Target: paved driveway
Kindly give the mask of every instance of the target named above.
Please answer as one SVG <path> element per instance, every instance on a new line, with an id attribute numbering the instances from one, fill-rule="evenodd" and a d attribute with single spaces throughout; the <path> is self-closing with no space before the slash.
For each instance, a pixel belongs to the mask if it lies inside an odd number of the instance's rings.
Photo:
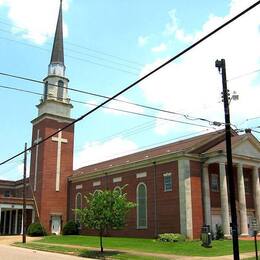
<path id="1" fill-rule="evenodd" d="M 67 255 L 64 255 L 55 253 L 43 252 L 29 249 L 19 248 L 7 245 L 0 244 L 0 260 L 29 260 L 27 259 L 36 260 L 82 260 L 91 259 L 89 258 L 85 258 Z"/>
<path id="2" fill-rule="evenodd" d="M 59 254 L 40 251 L 29 249 L 20 248 L 12 246 L 10 245 L 15 242 L 21 242 L 23 237 L 19 236 L 0 236 L 0 260 L 54 260 L 82 260 L 82 259 L 86 260 L 91 258 L 85 258 L 68 255 Z M 26 237 L 28 242 L 39 239 L 39 238 Z"/>

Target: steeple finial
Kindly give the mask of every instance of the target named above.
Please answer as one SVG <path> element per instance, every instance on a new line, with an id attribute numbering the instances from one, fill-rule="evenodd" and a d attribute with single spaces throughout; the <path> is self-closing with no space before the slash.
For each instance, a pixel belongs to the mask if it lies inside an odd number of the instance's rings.
<path id="1" fill-rule="evenodd" d="M 63 38 L 62 13 L 62 0 L 60 0 L 59 14 L 58 17 L 56 28 L 54 41 L 52 51 L 51 59 L 50 64 L 57 64 L 65 66 L 64 65 L 64 57 L 63 42 Z"/>

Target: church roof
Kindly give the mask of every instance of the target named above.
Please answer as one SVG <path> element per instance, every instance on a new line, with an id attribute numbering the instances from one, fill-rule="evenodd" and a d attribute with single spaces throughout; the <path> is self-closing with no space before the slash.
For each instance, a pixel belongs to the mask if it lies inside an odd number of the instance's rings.
<path id="1" fill-rule="evenodd" d="M 74 171 L 73 176 L 79 176 L 94 172 L 98 170 L 104 170 L 116 166 L 124 165 L 148 159 L 154 158 L 172 153 L 184 152 L 192 154 L 201 153 L 207 151 L 211 147 L 216 145 L 224 140 L 225 136 L 225 132 L 222 128 L 222 130 L 217 131 L 197 136 L 157 147 L 139 152 L 120 157 L 106 161 L 91 165 L 80 168 Z M 233 135 L 238 135 L 234 132 L 232 132 Z"/>
<path id="2" fill-rule="evenodd" d="M 62 65 L 64 65 L 64 55 L 63 40 L 63 36 L 62 17 L 62 0 L 60 0 L 60 5 L 58 18 L 56 28 L 54 41 L 52 51 L 51 59 L 50 63 L 53 64 L 58 63 Z"/>
<path id="3" fill-rule="evenodd" d="M 258 142 L 255 138 L 251 133 L 246 133 L 246 134 L 234 136 L 232 137 L 231 142 L 232 147 L 236 146 L 238 144 L 244 140 L 248 138 L 252 138 L 252 139 L 257 141 Z M 220 151 L 226 152 L 226 143 L 224 139 L 223 141 L 218 144 L 217 145 L 212 147 L 204 153 L 208 153 Z"/>

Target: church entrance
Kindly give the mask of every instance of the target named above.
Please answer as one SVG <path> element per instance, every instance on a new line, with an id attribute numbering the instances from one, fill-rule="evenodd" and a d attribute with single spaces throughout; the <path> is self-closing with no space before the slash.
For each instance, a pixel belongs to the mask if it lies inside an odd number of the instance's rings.
<path id="1" fill-rule="evenodd" d="M 51 233 L 54 234 L 59 235 L 61 231 L 61 216 L 54 215 L 56 216 L 52 216 L 51 219 Z"/>

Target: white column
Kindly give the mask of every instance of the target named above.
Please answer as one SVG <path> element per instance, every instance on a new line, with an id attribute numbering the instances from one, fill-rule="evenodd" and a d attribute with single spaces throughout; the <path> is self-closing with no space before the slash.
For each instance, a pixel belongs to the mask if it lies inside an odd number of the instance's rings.
<path id="1" fill-rule="evenodd" d="M 23 233 L 23 214 L 22 212 L 22 216 L 21 227 L 21 236 Z"/>
<path id="2" fill-rule="evenodd" d="M 32 223 L 36 222 L 35 221 L 35 211 L 36 210 L 32 209 Z"/>
<path id="3" fill-rule="evenodd" d="M 11 234 L 11 233 L 12 229 L 11 231 L 12 225 L 12 210 L 10 210 L 9 221 L 9 229 L 8 233 Z"/>
<path id="4" fill-rule="evenodd" d="M 7 212 L 5 209 L 4 213 L 4 217 L 3 230 L 3 234 L 5 234 L 6 228 L 6 216 Z"/>
<path id="5" fill-rule="evenodd" d="M 16 211 L 15 216 L 15 228 L 14 233 L 17 234 L 17 230 L 18 218 L 18 209 L 16 209 L 15 213 Z"/>
<path id="6" fill-rule="evenodd" d="M 247 215 L 246 200 L 245 193 L 245 189 L 243 171 L 243 166 L 240 162 L 237 167 L 237 172 L 238 190 L 238 199 L 239 203 L 240 219 L 240 232 L 242 236 L 247 236 L 248 234 Z"/>
<path id="7" fill-rule="evenodd" d="M 230 236 L 230 230 L 229 211 L 228 198 L 227 183 L 226 174 L 225 163 L 221 162 L 219 163 L 220 179 L 220 187 L 221 205 L 221 214 L 223 231 L 225 236 Z"/>
<path id="8" fill-rule="evenodd" d="M 209 177 L 208 170 L 208 165 L 204 164 L 203 167 L 203 171 L 202 175 L 203 181 L 203 196 L 204 208 L 204 212 L 205 224 L 210 226 L 212 225 L 211 220 L 211 210 L 210 193 Z"/>
<path id="9" fill-rule="evenodd" d="M 258 167 L 254 166 L 253 171 L 252 177 L 253 181 L 253 192 L 255 208 L 255 213 L 259 226 L 260 224 L 260 191 L 259 176 Z"/>
<path id="10" fill-rule="evenodd" d="M 190 239 L 193 239 L 193 234 L 192 209 L 191 188 L 190 167 L 190 160 L 181 159 L 179 160 L 178 161 L 178 167 L 179 189 L 179 201 L 181 206 L 180 207 L 180 221 L 181 233 Z"/>

